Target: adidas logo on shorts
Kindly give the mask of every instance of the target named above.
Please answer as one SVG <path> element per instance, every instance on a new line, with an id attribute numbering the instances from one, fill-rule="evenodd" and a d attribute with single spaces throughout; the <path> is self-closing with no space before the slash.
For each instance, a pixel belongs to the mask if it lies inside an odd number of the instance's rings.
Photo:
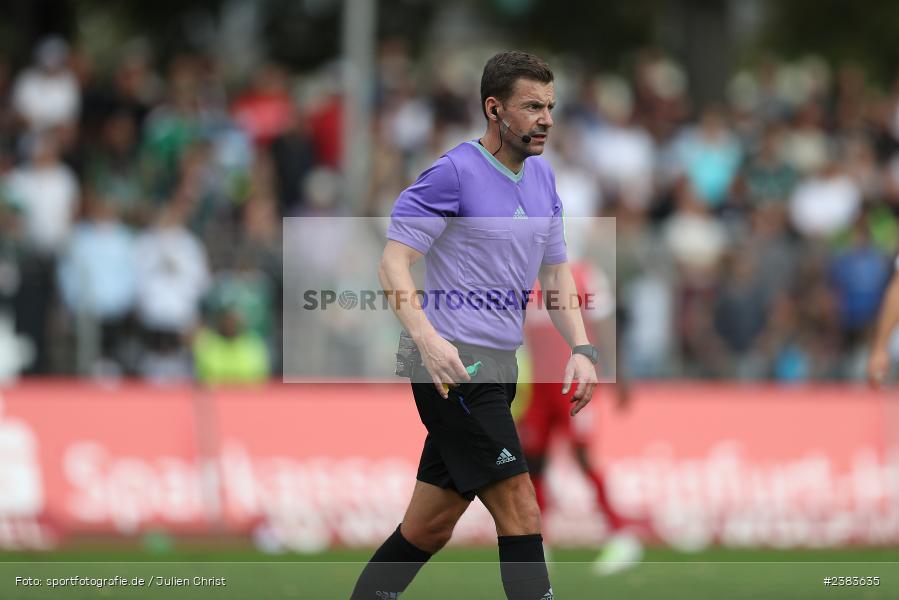
<path id="1" fill-rule="evenodd" d="M 554 597 L 552 588 L 550 587 L 549 591 L 543 596 L 542 596 L 541 600 L 554 600 Z"/>
<path id="2" fill-rule="evenodd" d="M 500 465 L 508 463 L 516 460 L 516 457 L 511 454 L 507 449 L 503 448 L 499 456 L 496 461 L 496 465 Z"/>
<path id="3" fill-rule="evenodd" d="M 400 593 L 398 592 L 376 591 L 376 597 L 380 600 L 398 600 Z"/>

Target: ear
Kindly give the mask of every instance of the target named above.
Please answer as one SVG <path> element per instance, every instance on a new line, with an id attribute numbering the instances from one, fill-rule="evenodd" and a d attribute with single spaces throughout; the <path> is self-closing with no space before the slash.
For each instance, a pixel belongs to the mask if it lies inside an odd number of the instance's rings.
<path id="1" fill-rule="evenodd" d="M 498 121 L 499 119 L 497 109 L 495 105 L 491 107 L 489 112 L 493 115 L 493 119 L 494 121 Z"/>

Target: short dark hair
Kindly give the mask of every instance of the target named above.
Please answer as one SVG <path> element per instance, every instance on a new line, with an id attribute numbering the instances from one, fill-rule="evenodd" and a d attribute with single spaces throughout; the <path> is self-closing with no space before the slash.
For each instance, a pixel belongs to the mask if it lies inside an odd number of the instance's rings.
<path id="1" fill-rule="evenodd" d="M 499 53 L 490 58 L 484 68 L 481 81 L 481 107 L 486 118 L 485 100 L 492 95 L 503 102 L 510 97 L 513 92 L 515 84 L 519 78 L 531 79 L 543 83 L 551 83 L 554 79 L 554 75 L 548 63 L 536 56 L 522 51 L 509 51 Z"/>

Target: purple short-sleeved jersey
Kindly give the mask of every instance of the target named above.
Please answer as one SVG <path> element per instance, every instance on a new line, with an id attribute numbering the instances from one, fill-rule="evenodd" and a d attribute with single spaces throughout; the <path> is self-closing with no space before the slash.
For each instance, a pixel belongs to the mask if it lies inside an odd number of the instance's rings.
<path id="1" fill-rule="evenodd" d="M 387 237 L 424 253 L 426 266 L 424 309 L 429 320 L 441 336 L 449 340 L 508 350 L 516 349 L 522 342 L 522 328 L 527 295 L 533 287 L 541 264 L 558 264 L 567 260 L 562 221 L 562 204 L 555 190 L 554 174 L 546 161 L 536 156 L 527 158 L 520 172 L 514 174 L 476 141 L 461 144 L 443 155 L 398 197 L 393 209 Z"/>

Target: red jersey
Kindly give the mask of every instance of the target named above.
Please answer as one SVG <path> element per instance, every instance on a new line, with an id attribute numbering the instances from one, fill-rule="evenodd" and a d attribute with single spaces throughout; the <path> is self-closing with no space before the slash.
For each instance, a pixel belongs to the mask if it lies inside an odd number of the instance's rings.
<path id="1" fill-rule="evenodd" d="M 553 325 L 545 305 L 549 301 L 536 291 L 526 313 L 524 334 L 531 361 L 531 396 L 530 401 L 518 423 L 518 428 L 525 453 L 531 455 L 541 455 L 546 453 L 553 431 L 572 440 L 575 444 L 586 445 L 592 436 L 594 421 L 593 404 L 589 404 L 573 419 L 569 413 L 571 407 L 570 398 L 575 386 L 565 396 L 561 392 L 564 371 L 571 354 L 569 346 Z M 609 316 L 614 312 L 614 296 L 608 280 L 601 271 L 587 262 L 571 262 L 572 273 L 581 303 L 581 309 L 587 331 L 588 339 L 595 344 L 596 322 Z"/>
<path id="2" fill-rule="evenodd" d="M 524 329 L 524 338 L 531 360 L 531 382 L 562 382 L 565 367 L 571 354 L 569 345 L 552 324 L 546 304 L 553 299 L 544 297 L 538 285 L 527 308 Z M 595 331 L 597 322 L 611 315 L 615 308 L 613 292 L 606 276 L 596 267 L 585 261 L 572 261 L 570 265 L 581 304 L 581 309 L 590 342 L 596 346 Z M 562 299 L 555 299 L 556 304 L 562 304 Z"/>

